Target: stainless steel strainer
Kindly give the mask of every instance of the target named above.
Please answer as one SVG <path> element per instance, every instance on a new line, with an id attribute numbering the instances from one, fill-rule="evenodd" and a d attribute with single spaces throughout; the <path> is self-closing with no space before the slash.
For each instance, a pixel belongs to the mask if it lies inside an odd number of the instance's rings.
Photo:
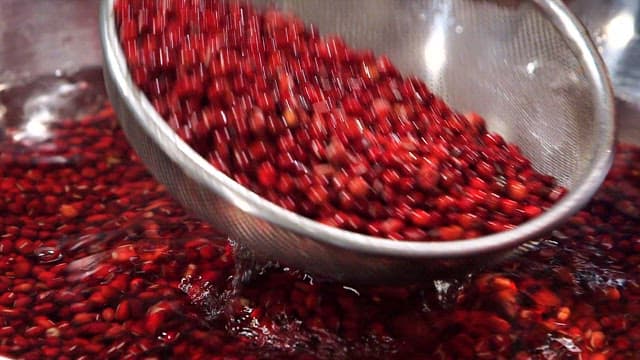
<path id="1" fill-rule="evenodd" d="M 449 276 L 484 265 L 526 248 L 528 244 L 561 223 L 585 204 L 603 181 L 612 160 L 615 130 L 613 96 L 603 63 L 583 28 L 559 0 L 509 1 L 471 0 L 308 0 L 253 1 L 258 7 L 268 3 L 297 14 L 305 20 L 318 26 L 322 32 L 341 34 L 352 46 L 372 49 L 391 58 L 405 74 L 417 75 L 427 81 L 431 88 L 459 111 L 476 111 L 487 119 L 490 130 L 498 132 L 519 145 L 538 170 L 555 176 L 570 192 L 565 198 L 539 217 L 510 231 L 474 239 L 448 242 L 407 242 L 376 238 L 329 227 L 280 208 L 241 186 L 217 170 L 195 152 L 172 131 L 132 81 L 117 37 L 112 0 L 103 0 L 101 10 L 102 40 L 107 88 L 122 125 L 130 141 L 152 173 L 190 210 L 254 252 L 258 258 L 271 259 L 323 276 L 350 283 L 381 283 L 413 281 L 436 276 Z"/>

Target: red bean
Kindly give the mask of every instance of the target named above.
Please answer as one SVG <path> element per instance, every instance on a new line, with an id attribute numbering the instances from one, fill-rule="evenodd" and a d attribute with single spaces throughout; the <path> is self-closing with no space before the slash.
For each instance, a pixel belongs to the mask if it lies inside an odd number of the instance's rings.
<path id="1" fill-rule="evenodd" d="M 209 16 L 227 19 L 216 23 L 214 32 L 200 26 L 176 26 L 171 8 L 145 3 L 139 7 L 128 0 L 120 0 L 119 22 L 121 38 L 130 67 L 136 71 L 142 68 L 148 76 L 136 77 L 137 83 L 180 136 L 219 169 L 253 191 L 283 207 L 339 227 L 354 229 L 348 222 L 327 222 L 320 212 L 310 209 L 307 200 L 317 206 L 327 201 L 349 216 L 363 221 L 390 220 L 372 216 L 366 206 L 354 206 L 358 198 L 392 207 L 407 204 L 422 212 L 442 211 L 442 206 L 433 207 L 444 196 L 459 198 L 461 189 L 493 190 L 503 204 L 504 220 L 495 222 L 477 209 L 488 206 L 486 198 L 479 198 L 474 205 L 465 200 L 437 223 L 428 221 L 413 223 L 426 237 L 419 237 L 404 224 L 391 233 L 404 240 L 454 240 L 506 230 L 540 214 L 560 198 L 553 179 L 535 172 L 517 147 L 486 131 L 484 120 L 477 114 L 457 115 L 441 99 L 435 98 L 424 83 L 416 79 L 403 79 L 387 57 L 375 57 L 372 52 L 352 49 L 339 37 L 320 37 L 293 15 L 282 16 L 274 11 L 260 12 L 245 4 L 240 17 L 234 15 L 234 6 L 220 1 L 211 9 L 187 1 L 181 5 L 186 23 Z M 152 29 L 170 40 L 170 49 L 149 43 L 149 14 L 166 19 Z M 471 213 L 488 225 L 469 228 L 454 219 L 462 213 Z M 317 183 L 306 177 L 309 169 L 330 167 L 340 171 L 323 173 L 324 182 Z M 331 186 L 333 178 L 344 175 L 348 180 L 349 195 Z M 76 207 L 66 204 L 60 210 L 65 217 L 74 217 Z M 375 226 L 363 226 L 355 230 L 371 234 Z M 288 176 L 299 186 L 279 185 Z M 373 186 L 380 180 L 393 188 Z M 202 76 L 191 73 L 193 68 L 202 69 Z M 137 36 L 133 32 L 132 22 L 138 24 Z M 539 196 L 544 182 L 549 190 Z M 417 201 L 404 198 L 409 191 Z"/>

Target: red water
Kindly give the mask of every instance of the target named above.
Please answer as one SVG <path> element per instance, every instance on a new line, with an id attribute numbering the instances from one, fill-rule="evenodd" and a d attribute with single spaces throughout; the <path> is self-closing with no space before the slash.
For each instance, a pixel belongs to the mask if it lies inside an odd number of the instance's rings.
<path id="1" fill-rule="evenodd" d="M 88 81 L 75 83 L 74 107 L 23 107 L 31 99 L 41 99 L 29 86 L 4 95 L 0 100 L 10 105 L 0 143 L 0 354 L 18 358 L 215 358 L 222 359 L 289 358 L 318 359 L 389 358 L 624 359 L 638 357 L 640 346 L 640 147 L 620 145 L 612 173 L 590 204 L 533 251 L 521 257 L 457 281 L 429 281 L 412 287 L 364 287 L 322 282 L 288 267 L 258 267 L 234 262 L 233 247 L 209 227 L 186 214 L 147 173 L 130 148 L 108 107 L 92 116 L 73 119 L 81 102 L 81 113 L 94 113 L 102 97 Z"/>

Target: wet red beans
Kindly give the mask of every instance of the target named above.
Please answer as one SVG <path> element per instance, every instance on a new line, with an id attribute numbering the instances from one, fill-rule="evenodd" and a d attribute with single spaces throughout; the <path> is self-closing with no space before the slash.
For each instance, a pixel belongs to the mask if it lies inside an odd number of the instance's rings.
<path id="1" fill-rule="evenodd" d="M 376 236 L 415 241 L 450 240 L 475 237 L 508 229 L 537 216 L 554 202 L 563 191 L 551 178 L 537 173 L 515 145 L 506 143 L 499 135 L 487 132 L 482 118 L 476 114 L 463 115 L 450 108 L 419 80 L 402 77 L 388 58 L 349 48 L 340 37 L 321 37 L 292 15 L 272 10 L 260 11 L 245 3 L 218 1 L 146 1 L 118 0 L 116 9 L 121 41 L 134 79 L 175 131 L 214 166 L 243 185 L 282 207 L 330 225 Z M 346 216 L 354 221 L 339 221 Z"/>
<path id="2" fill-rule="evenodd" d="M 640 167 L 640 147 L 621 146 L 608 179 L 589 205 L 527 255 L 458 281 L 438 281 L 406 287 L 354 287 L 322 281 L 288 268 L 255 269 L 242 261 L 234 262 L 234 248 L 210 228 L 187 215 L 148 174 L 129 147 L 109 108 L 94 116 L 78 120 L 61 120 L 50 123 L 49 138 L 41 141 L 5 137 L 0 144 L 0 355 L 23 359 L 136 359 L 140 358 L 237 359 L 468 359 L 631 359 L 640 351 Z M 418 212 L 411 222 L 432 221 Z M 393 221 L 379 225 L 397 231 Z"/>

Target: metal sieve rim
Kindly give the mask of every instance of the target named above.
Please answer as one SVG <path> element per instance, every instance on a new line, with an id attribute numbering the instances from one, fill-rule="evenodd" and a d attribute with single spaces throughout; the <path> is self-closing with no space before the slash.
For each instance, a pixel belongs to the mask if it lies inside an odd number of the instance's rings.
<path id="1" fill-rule="evenodd" d="M 428 259 L 468 257 L 517 247 L 526 241 L 536 238 L 563 222 L 585 205 L 603 182 L 612 164 L 616 131 L 613 90 L 603 61 L 584 27 L 560 0 L 532 0 L 563 36 L 585 70 L 585 75 L 592 88 L 597 131 L 602 134 L 594 148 L 596 152 L 591 162 L 591 169 L 586 177 L 560 201 L 539 216 L 511 230 L 472 239 L 441 242 L 420 242 L 400 241 L 369 236 L 328 226 L 284 209 L 270 202 L 237 183 L 211 165 L 180 138 L 159 115 L 143 93 L 135 85 L 129 73 L 127 63 L 117 35 L 114 7 L 114 0 L 103 0 L 100 9 L 100 28 L 105 70 L 111 76 L 105 81 L 114 81 L 115 96 L 122 98 L 134 118 L 158 147 L 190 177 L 199 184 L 243 211 L 276 226 L 331 246 L 363 254 L 408 258 L 424 258 Z"/>

